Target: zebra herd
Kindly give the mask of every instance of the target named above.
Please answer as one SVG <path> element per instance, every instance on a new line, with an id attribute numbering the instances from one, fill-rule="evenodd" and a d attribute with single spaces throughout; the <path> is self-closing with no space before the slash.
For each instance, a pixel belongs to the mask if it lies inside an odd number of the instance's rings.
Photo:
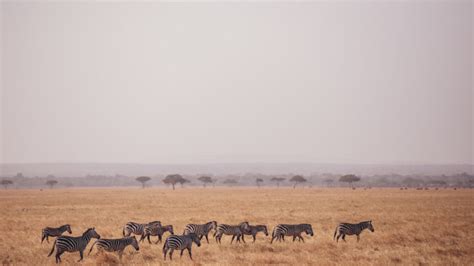
<path id="1" fill-rule="evenodd" d="M 186 249 L 188 251 L 190 259 L 192 260 L 192 244 L 194 243 L 199 247 L 204 236 L 209 244 L 208 236 L 210 232 L 214 231 L 213 236 L 216 242 L 220 244 L 221 240 L 224 235 L 232 236 L 231 243 L 234 241 L 246 243 L 244 237 L 246 235 L 251 235 L 254 243 L 258 233 L 261 232 L 267 236 L 269 235 L 266 225 L 250 225 L 249 222 L 243 222 L 237 225 L 219 224 L 214 220 L 204 224 L 190 224 L 186 225 L 182 235 L 174 235 L 173 225 L 162 225 L 160 221 L 154 221 L 147 223 L 141 223 L 129 222 L 123 228 L 122 233 L 123 237 L 115 239 L 102 239 L 93 227 L 88 229 L 81 236 L 75 237 L 61 235 L 66 231 L 72 235 L 71 225 L 67 224 L 57 228 L 47 227 L 42 230 L 41 244 L 46 239 L 49 244 L 48 237 L 57 237 L 48 256 L 51 256 L 56 248 L 56 263 L 61 263 L 61 255 L 65 252 L 79 252 L 80 256 L 79 262 L 83 260 L 84 255 L 84 251 L 93 237 L 97 239 L 92 245 L 88 254 L 90 254 L 95 245 L 100 252 L 117 252 L 121 261 L 124 249 L 130 245 L 138 251 L 140 243 L 146 238 L 151 245 L 150 236 L 158 236 L 156 244 L 160 243 L 165 232 L 170 234 L 165 241 L 162 251 L 165 261 L 168 253 L 171 261 L 174 250 L 179 250 L 181 257 Z M 314 235 L 311 224 L 277 224 L 272 231 L 271 245 L 274 241 L 285 241 L 285 236 L 293 237 L 293 242 L 296 240 L 304 242 L 302 235 L 304 233 L 310 236 Z M 345 242 L 345 235 L 356 235 L 359 242 L 361 232 L 366 229 L 374 233 L 374 228 L 371 221 L 365 221 L 357 224 L 343 223 L 337 225 L 333 238 L 337 243 L 340 237 Z M 131 234 L 141 236 L 139 240 Z"/>

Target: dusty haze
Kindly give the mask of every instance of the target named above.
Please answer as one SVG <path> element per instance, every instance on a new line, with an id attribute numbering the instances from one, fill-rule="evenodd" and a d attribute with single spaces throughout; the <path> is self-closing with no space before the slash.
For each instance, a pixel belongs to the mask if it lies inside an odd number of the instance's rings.
<path id="1" fill-rule="evenodd" d="M 194 4 L 148 3 L 67 3 L 69 4 L 1 2 L 1 163 L 54 162 L 192 163 L 255 162 L 316 162 L 350 164 L 364 163 L 383 164 L 391 163 L 472 164 L 473 160 L 472 2 L 328 3 L 199 3 Z"/>

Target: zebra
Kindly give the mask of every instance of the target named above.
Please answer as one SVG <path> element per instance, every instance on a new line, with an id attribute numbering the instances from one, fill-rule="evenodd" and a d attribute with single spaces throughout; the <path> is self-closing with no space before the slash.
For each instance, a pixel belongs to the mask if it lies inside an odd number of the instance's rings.
<path id="1" fill-rule="evenodd" d="M 284 242 L 284 236 L 293 236 L 293 241 L 295 241 L 297 237 L 299 241 L 304 241 L 303 237 L 300 235 L 304 232 L 308 235 L 312 236 L 314 235 L 311 224 L 278 224 L 274 229 L 272 233 L 272 237 L 271 244 L 276 238 L 280 243 L 282 239 Z"/>
<path id="2" fill-rule="evenodd" d="M 180 235 L 182 236 L 174 235 L 170 235 L 166 240 L 163 246 L 164 261 L 165 259 L 166 261 L 166 257 L 168 250 L 169 252 L 169 257 L 171 261 L 172 259 L 172 255 L 175 249 L 181 251 L 180 256 L 181 258 L 185 249 L 187 249 L 189 254 L 190 259 L 193 260 L 192 258 L 192 254 L 191 250 L 193 241 L 198 247 L 202 246 L 198 236 L 194 233 L 190 233 L 187 235 Z"/>
<path id="3" fill-rule="evenodd" d="M 256 240 L 256 236 L 258 232 L 262 232 L 266 235 L 264 236 L 268 236 L 267 226 L 265 225 L 254 225 L 256 226 L 249 225 L 248 229 L 243 231 L 242 238 L 242 240 L 245 244 L 244 235 L 252 235 L 253 239 L 253 242 L 257 241 Z M 240 235 L 237 239 L 238 242 L 240 242 Z"/>
<path id="4" fill-rule="evenodd" d="M 144 230 L 147 225 L 150 225 L 161 226 L 161 222 L 159 221 L 154 221 L 146 224 L 142 224 L 134 222 L 129 222 L 124 226 L 123 231 L 123 235 L 124 237 L 129 236 L 132 234 L 144 236 L 145 232 Z"/>
<path id="5" fill-rule="evenodd" d="M 42 244 L 45 238 L 49 244 L 49 237 L 56 237 L 60 236 L 66 231 L 70 234 L 72 234 L 72 232 L 71 228 L 69 224 L 65 224 L 57 228 L 50 227 L 46 227 L 42 229 L 42 237 L 41 242 Z"/>
<path id="6" fill-rule="evenodd" d="M 368 228 L 371 232 L 374 232 L 374 228 L 372 224 L 372 220 L 368 221 L 361 222 L 357 224 L 344 223 L 340 223 L 336 228 L 334 235 L 334 240 L 335 238 L 337 243 L 339 239 L 342 235 L 342 239 L 346 242 L 345 240 L 345 236 L 348 235 L 356 235 L 357 237 L 357 241 L 358 243 L 360 239 L 360 235 L 363 230 Z M 337 235 L 337 239 L 336 240 L 336 235 Z"/>
<path id="7" fill-rule="evenodd" d="M 186 225 L 183 234 L 186 235 L 190 233 L 194 233 L 198 235 L 200 240 L 204 237 L 206 238 L 207 243 L 209 243 L 208 236 L 209 232 L 212 230 L 216 230 L 217 228 L 217 222 L 215 221 L 211 221 L 205 224 L 190 224 Z"/>
<path id="8" fill-rule="evenodd" d="M 173 227 L 172 225 L 160 226 L 150 225 L 146 225 L 144 230 L 144 234 L 140 237 L 140 242 L 147 238 L 149 243 L 151 244 L 150 237 L 151 236 L 158 236 L 158 240 L 154 243 L 157 244 L 162 242 L 162 237 L 165 232 L 170 232 L 173 236 L 174 232 Z"/>
<path id="9" fill-rule="evenodd" d="M 83 253 L 91 238 L 95 238 L 100 239 L 100 235 L 95 231 L 95 228 L 89 228 L 79 237 L 63 236 L 59 236 L 55 241 L 51 251 L 47 257 L 51 256 L 56 246 L 56 263 L 62 262 L 60 256 L 65 252 L 75 252 L 80 251 L 80 258 L 79 262 L 83 260 Z"/>
<path id="10" fill-rule="evenodd" d="M 111 252 L 118 252 L 119 258 L 121 261 L 122 259 L 122 255 L 124 250 L 128 245 L 132 245 L 135 249 L 138 252 L 139 248 L 138 242 L 135 236 L 132 237 L 126 237 L 118 239 L 99 239 L 94 242 L 90 249 L 89 254 L 92 252 L 94 246 L 97 245 L 97 249 L 101 251 L 106 250 L 104 251 Z"/>
<path id="11" fill-rule="evenodd" d="M 227 235 L 232 235 L 232 237 L 231 244 L 236 237 L 237 237 L 237 241 L 235 242 L 240 242 L 240 237 L 243 233 L 243 231 L 248 230 L 249 224 L 248 222 L 243 222 L 238 225 L 232 225 L 222 224 L 218 225 L 218 226 L 214 234 L 214 236 L 216 240 L 216 242 L 221 243 L 221 239 L 224 234 Z"/>

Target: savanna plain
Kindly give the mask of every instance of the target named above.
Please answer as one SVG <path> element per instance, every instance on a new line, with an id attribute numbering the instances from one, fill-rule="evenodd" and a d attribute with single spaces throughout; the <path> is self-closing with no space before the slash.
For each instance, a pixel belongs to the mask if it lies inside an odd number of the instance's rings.
<path id="1" fill-rule="evenodd" d="M 415 190 L 402 190 L 391 188 L 356 189 L 339 188 L 187 188 L 174 190 L 161 188 L 96 188 L 82 189 L 0 190 L 0 261 L 5 265 L 55 265 L 54 255 L 47 257 L 55 239 L 41 244 L 41 228 L 48 226 L 58 226 L 69 223 L 75 236 L 81 235 L 87 228 L 94 227 L 102 238 L 118 238 L 122 236 L 122 228 L 128 221 L 145 222 L 159 220 L 164 224 L 173 224 L 176 234 L 181 234 L 185 225 L 189 223 L 204 223 L 215 219 L 219 223 L 236 224 L 247 220 L 251 224 L 266 224 L 270 232 L 277 223 L 311 223 L 315 234 L 313 238 L 304 234 L 305 243 L 292 241 L 291 237 L 287 237 L 285 242 L 269 244 L 271 237 L 259 234 L 255 243 L 251 242 L 251 235 L 246 237 L 247 243 L 230 244 L 230 236 L 224 236 L 220 245 L 211 237 L 208 245 L 204 239 L 201 247 L 193 246 L 194 261 L 190 260 L 186 251 L 181 259 L 176 251 L 172 262 L 163 260 L 162 244 L 150 244 L 146 241 L 140 243 L 139 252 L 128 246 L 121 263 L 131 265 L 193 264 L 200 265 L 242 265 L 282 264 L 323 265 L 335 264 L 378 265 L 396 264 L 411 265 L 472 265 L 474 258 L 474 190 L 465 189 Z M 375 232 L 363 231 L 360 242 L 353 236 L 346 236 L 347 242 L 336 243 L 333 239 L 334 231 L 339 222 L 357 222 L 372 219 Z M 66 253 L 62 255 L 63 264 L 92 265 L 119 264 L 118 255 L 111 253 L 98 254 L 95 249 L 88 255 L 93 240 L 89 243 L 83 263 L 77 263 L 79 253 Z"/>

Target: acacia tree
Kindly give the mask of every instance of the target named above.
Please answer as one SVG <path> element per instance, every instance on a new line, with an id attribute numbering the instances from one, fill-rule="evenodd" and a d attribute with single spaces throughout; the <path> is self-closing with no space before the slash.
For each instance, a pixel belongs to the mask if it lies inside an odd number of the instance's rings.
<path id="1" fill-rule="evenodd" d="M 223 183 L 228 185 L 231 186 L 232 186 L 238 183 L 235 179 L 226 179 Z"/>
<path id="2" fill-rule="evenodd" d="M 260 178 L 256 178 L 256 181 L 257 187 L 261 188 L 260 187 L 260 183 L 264 182 L 262 181 L 264 180 Z"/>
<path id="3" fill-rule="evenodd" d="M 205 187 L 208 185 L 206 184 L 213 183 L 213 181 L 211 177 L 209 176 L 202 176 L 197 179 L 203 183 L 203 187 Z"/>
<path id="4" fill-rule="evenodd" d="M 352 188 L 352 182 L 357 182 L 361 180 L 360 177 L 357 176 L 352 174 L 347 174 L 349 175 L 344 175 L 340 177 L 339 182 L 344 182 L 349 183 Z"/>
<path id="5" fill-rule="evenodd" d="M 183 185 L 186 183 L 190 183 L 190 180 L 183 178 L 179 179 L 178 178 L 178 182 L 181 186 L 183 189 Z"/>
<path id="6" fill-rule="evenodd" d="M 168 185 L 172 185 L 172 189 L 175 190 L 175 186 L 177 183 L 181 183 L 184 178 L 181 175 L 177 174 L 166 175 L 165 179 L 163 179 L 163 183 L 167 184 Z"/>
<path id="7" fill-rule="evenodd" d="M 302 176 L 300 175 L 296 175 L 294 176 L 289 180 L 292 182 L 294 182 L 294 184 L 293 188 L 295 188 L 298 183 L 303 183 L 308 181 Z"/>
<path id="8" fill-rule="evenodd" d="M 8 186 L 13 184 L 13 181 L 6 179 L 5 179 L 0 182 L 2 186 L 3 184 L 5 190 L 6 189 L 7 189 Z"/>
<path id="9" fill-rule="evenodd" d="M 59 182 L 55 180 L 49 180 L 47 181 L 46 182 L 46 186 L 47 184 L 50 188 L 51 189 Z"/>
<path id="10" fill-rule="evenodd" d="M 141 177 L 137 177 L 136 180 L 137 181 L 141 183 L 142 185 L 143 190 L 145 187 L 145 183 L 151 180 L 151 178 L 147 176 L 139 176 Z"/>
<path id="11" fill-rule="evenodd" d="M 277 183 L 277 187 L 281 186 L 280 185 L 280 181 L 281 182 L 285 180 L 285 178 L 279 177 L 274 177 L 269 181 L 275 182 Z"/>

